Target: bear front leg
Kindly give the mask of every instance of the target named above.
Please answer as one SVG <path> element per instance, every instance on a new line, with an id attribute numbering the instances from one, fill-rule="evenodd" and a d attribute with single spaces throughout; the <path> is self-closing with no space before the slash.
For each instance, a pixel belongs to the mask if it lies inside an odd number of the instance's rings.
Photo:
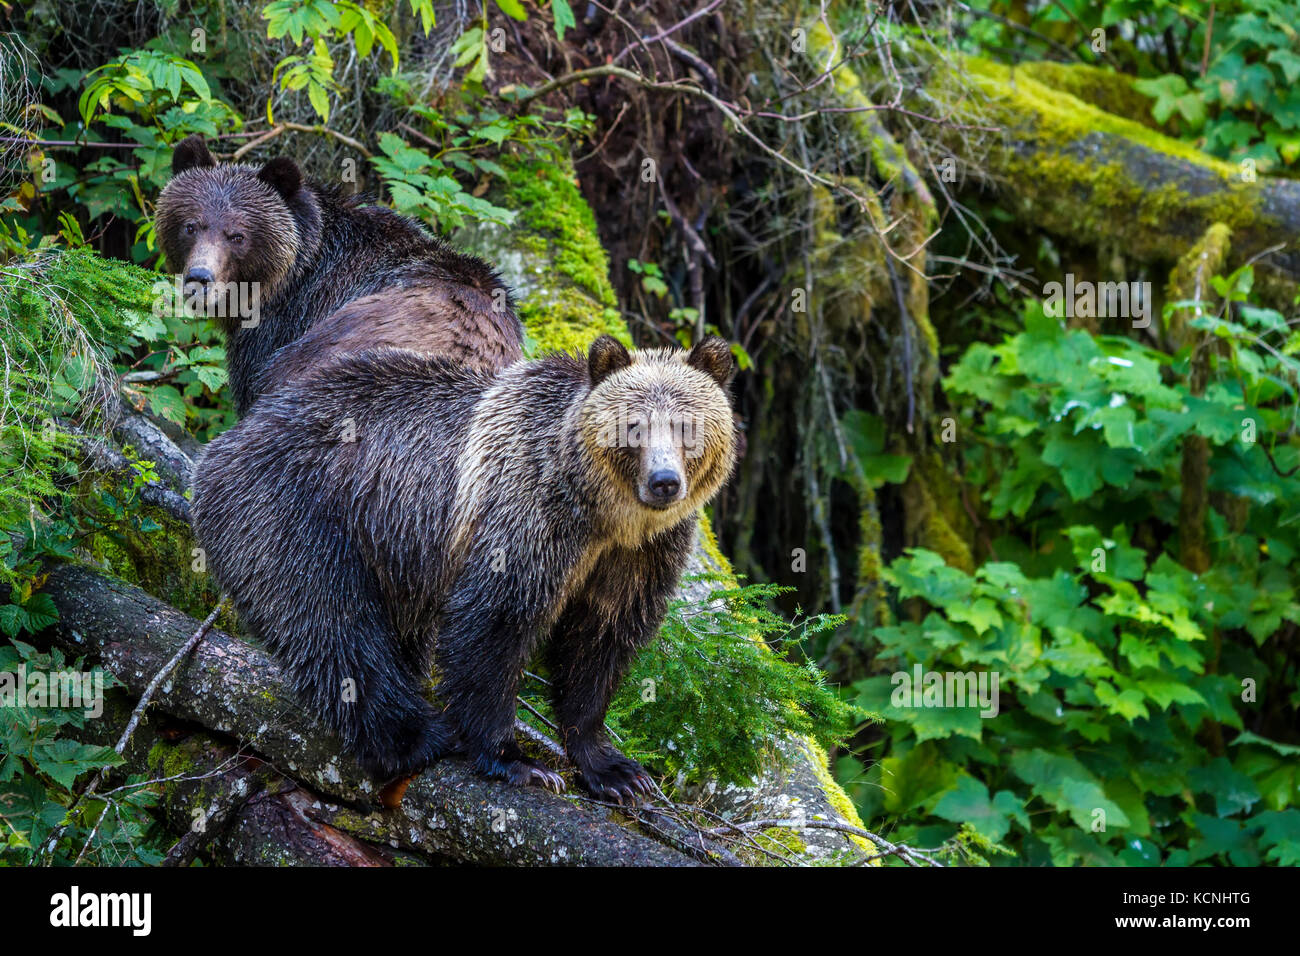
<path id="1" fill-rule="evenodd" d="M 452 602 L 437 638 L 435 654 L 439 673 L 438 696 L 445 701 L 447 716 L 453 721 L 477 772 L 518 786 L 537 785 L 561 794 L 566 788 L 562 777 L 553 770 L 521 753 L 515 739 L 516 697 L 519 677 L 532 645 L 532 629 L 507 618 L 507 612 L 487 612 Z"/>
<path id="2" fill-rule="evenodd" d="M 638 794 L 653 794 L 656 785 L 642 765 L 622 754 L 608 738 L 604 723 L 610 700 L 623 679 L 639 646 L 657 631 L 658 622 L 642 619 L 638 627 L 607 625 L 584 604 L 579 603 L 569 608 L 553 632 L 549 647 L 548 660 L 556 710 L 567 755 L 576 766 L 585 787 L 597 798 L 634 806 Z"/>

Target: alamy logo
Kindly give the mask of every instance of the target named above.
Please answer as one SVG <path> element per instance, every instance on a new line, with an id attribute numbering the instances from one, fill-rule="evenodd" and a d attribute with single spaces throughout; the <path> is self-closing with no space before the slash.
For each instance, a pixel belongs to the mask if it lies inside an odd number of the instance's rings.
<path id="1" fill-rule="evenodd" d="M 988 719 L 997 716 L 999 709 L 999 674 L 995 672 L 946 672 L 924 671 L 918 662 L 910 674 L 905 671 L 896 672 L 890 678 L 895 687 L 891 695 L 891 704 L 898 708 L 933 708 L 980 707 L 980 718 Z"/>
<path id="2" fill-rule="evenodd" d="M 697 423 L 693 417 L 679 418 L 657 415 L 647 416 L 638 411 L 622 408 L 615 417 L 607 421 L 601 431 L 599 441 L 600 447 L 636 448 L 664 444 L 675 444 L 684 450 L 686 457 L 697 457 L 704 452 L 698 437 Z"/>
<path id="3" fill-rule="evenodd" d="M 166 316 L 180 319 L 201 317 L 214 318 L 238 318 L 242 328 L 256 328 L 260 323 L 260 282 L 213 282 L 203 286 L 192 286 L 188 294 L 182 277 L 178 275 L 171 281 L 160 279 L 154 283 L 152 313 L 157 319 Z"/>
<path id="4" fill-rule="evenodd" d="M 82 708 L 88 717 L 97 718 L 103 714 L 103 695 L 104 679 L 102 671 L 79 672 L 70 670 L 54 672 L 28 671 L 25 664 L 20 664 L 15 671 L 0 672 L 0 708 Z"/>
<path id="5" fill-rule="evenodd" d="M 1045 314 L 1054 318 L 1131 318 L 1133 328 L 1146 328 L 1150 326 L 1153 307 L 1152 284 L 1148 281 L 1095 283 L 1087 280 L 1076 281 L 1074 273 L 1066 273 L 1065 283 L 1049 282 L 1043 288 Z"/>
<path id="6" fill-rule="evenodd" d="M 151 893 L 81 893 L 78 886 L 73 885 L 68 893 L 56 893 L 51 898 L 50 926 L 64 928 L 91 927 L 130 927 L 134 936 L 148 936 L 151 931 Z"/>

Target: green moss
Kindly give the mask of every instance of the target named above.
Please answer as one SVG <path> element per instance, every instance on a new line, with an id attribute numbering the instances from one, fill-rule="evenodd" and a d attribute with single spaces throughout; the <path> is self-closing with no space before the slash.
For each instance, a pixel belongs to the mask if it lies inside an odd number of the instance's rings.
<path id="1" fill-rule="evenodd" d="M 86 538 L 86 546 L 95 560 L 116 576 L 161 598 L 173 606 L 201 619 L 206 617 L 219 598 L 219 590 L 209 575 L 194 571 L 192 549 L 196 547 L 191 528 L 160 509 L 129 502 L 123 488 L 95 481 L 86 481 L 86 494 L 79 496 L 78 505 L 98 529 Z M 127 501 L 122 514 L 110 511 L 100 496 L 105 492 L 120 502 Z"/>
<path id="2" fill-rule="evenodd" d="M 511 239 L 520 250 L 532 256 L 543 257 L 548 253 L 548 241 L 539 235 L 527 234 L 517 234 Z"/>
<path id="3" fill-rule="evenodd" d="M 804 745 L 807 750 L 809 763 L 831 807 L 844 822 L 852 826 L 865 829 L 856 808 L 846 792 L 834 779 L 829 769 L 829 759 L 827 754 L 815 741 L 805 740 Z M 869 853 L 875 853 L 874 845 L 862 837 L 850 834 L 846 837 L 857 848 Z M 878 860 L 872 865 L 880 865 Z"/>
<path id="4" fill-rule="evenodd" d="M 1198 298 L 1206 302 L 1215 298 L 1210 285 L 1210 278 L 1222 271 L 1231 250 L 1231 230 L 1225 223 L 1215 222 L 1206 232 L 1178 261 L 1170 275 L 1166 289 L 1166 297 L 1169 302 L 1185 301 Z M 1176 346 L 1184 345 L 1188 337 L 1187 321 L 1194 317 L 1195 309 L 1173 309 L 1168 316 L 1170 338 Z"/>
<path id="5" fill-rule="evenodd" d="M 536 238 L 544 237 L 550 241 L 556 269 L 605 306 L 612 307 L 617 304 L 608 276 L 608 260 L 598 237 L 594 214 L 578 189 L 571 166 L 555 162 L 518 164 L 511 171 L 506 206 L 519 212 L 518 227 Z"/>
<path id="6" fill-rule="evenodd" d="M 160 740 L 149 750 L 147 758 L 148 765 L 161 780 L 160 785 L 165 796 L 178 785 L 179 778 L 195 776 L 195 764 L 185 747 Z"/>
<path id="7" fill-rule="evenodd" d="M 1207 297 L 1210 291 L 1209 278 L 1217 274 L 1227 259 L 1231 246 L 1231 229 L 1225 222 L 1214 222 L 1199 241 L 1182 256 L 1171 273 L 1166 292 L 1171 300 L 1184 300 L 1193 298 L 1197 294 L 1198 284 L 1202 297 Z"/>
<path id="8" fill-rule="evenodd" d="M 902 488 L 905 511 L 905 537 L 908 545 L 932 550 L 942 556 L 948 565 L 970 574 L 974 572 L 974 561 L 970 545 L 953 527 L 964 525 L 954 512 L 958 507 L 957 491 L 947 479 L 941 463 L 919 456 Z"/>
<path id="9" fill-rule="evenodd" d="M 855 593 L 850 616 L 856 627 L 866 631 L 882 623 L 887 623 L 888 609 L 885 586 L 882 577 L 882 564 L 880 553 L 883 532 L 878 513 L 875 492 L 868 482 L 861 482 L 859 497 L 859 544 L 857 558 Z"/>
<path id="10" fill-rule="evenodd" d="M 1136 142 L 1163 154 L 1173 156 L 1216 173 L 1226 181 L 1238 176 L 1239 168 L 1208 156 L 1190 145 L 1163 135 L 1136 122 L 1104 111 L 1065 91 L 1054 89 L 1035 79 L 1031 73 L 977 57 L 962 57 L 958 62 L 962 78 L 972 82 L 989 95 L 989 106 L 999 119 L 1019 125 L 1033 123 L 1036 137 L 1054 139 L 1059 143 L 1073 142 L 1091 132 L 1110 133 Z"/>
<path id="11" fill-rule="evenodd" d="M 701 513 L 699 519 L 699 539 L 702 548 L 721 574 L 727 577 L 731 583 L 735 584 L 735 576 L 734 571 L 729 561 L 720 549 L 708 514 Z"/>
<path id="12" fill-rule="evenodd" d="M 526 271 L 530 285 L 518 307 L 529 337 L 531 353 L 583 350 L 600 334 L 612 334 L 631 345 L 609 277 L 609 262 L 598 236 L 594 215 L 575 183 L 572 168 L 567 163 L 517 162 L 508 168 L 509 178 L 498 203 L 519 214 L 510 242 L 532 267 Z"/>
<path id="13" fill-rule="evenodd" d="M 530 354 L 536 355 L 548 352 L 567 351 L 585 352 L 590 343 L 601 334 L 610 334 L 631 345 L 626 326 L 616 309 L 605 309 L 573 285 L 555 290 L 536 293 L 519 304 L 518 312 L 531 341 Z"/>
<path id="14" fill-rule="evenodd" d="M 887 240 L 896 254 L 907 255 L 923 248 L 939 222 L 936 206 L 928 184 L 915 168 L 901 144 L 884 127 L 857 74 L 850 69 L 836 69 L 831 75 L 836 95 L 848 109 L 842 119 L 863 152 L 869 157 L 876 177 L 894 185 L 888 213 L 879 207 L 875 189 L 846 176 L 843 183 L 857 195 L 866 198 L 866 212 L 875 230 L 869 245 L 847 260 L 858 275 L 857 284 L 862 285 L 861 275 L 870 275 L 869 263 L 881 274 L 876 289 L 868 292 L 867 308 L 849 319 L 860 323 L 862 315 L 869 315 L 870 298 L 884 301 L 883 295 L 892 294 L 884 280 L 887 274 L 880 264 L 889 253 L 882 247 Z M 928 286 L 923 260 L 915 270 L 898 265 L 908 315 L 921 338 L 920 359 L 916 365 L 920 394 L 928 392 L 937 376 L 938 337 L 929 319 Z M 824 21 L 818 21 L 809 31 L 809 53 L 819 62 L 829 62 L 836 57 L 837 43 Z M 819 230 L 818 243 L 823 239 Z"/>
<path id="15" fill-rule="evenodd" d="M 935 206 L 926 183 L 913 167 L 905 151 L 880 123 L 876 111 L 866 108 L 872 105 L 857 75 L 850 69 L 835 69 L 831 75 L 836 95 L 858 111 L 843 114 L 868 153 L 876 170 L 887 180 L 896 180 L 914 202 L 917 210 L 927 217 L 935 217 Z M 818 20 L 808 32 L 809 55 L 818 62 L 830 62 L 843 52 L 824 21 Z"/>
<path id="16" fill-rule="evenodd" d="M 1153 129 L 1159 128 L 1151 114 L 1151 99 L 1133 88 L 1132 78 L 1109 69 L 1081 63 L 1070 64 L 1044 61 L 1019 64 L 1016 69 L 1018 75 L 1027 76 L 1047 87 L 1069 94 L 1107 113 L 1136 122 Z"/>
<path id="17" fill-rule="evenodd" d="M 782 856 L 789 854 L 802 854 L 806 849 L 806 844 L 800 839 L 795 829 L 782 827 L 772 827 L 754 834 L 754 842 L 763 849 Z M 751 849 L 744 852 L 742 858 L 748 857 L 745 862 L 755 863 L 766 862 L 761 854 Z"/>
<path id="18" fill-rule="evenodd" d="M 976 57 L 962 57 L 955 72 L 931 83 L 930 95 L 953 110 L 955 118 L 967 123 L 1003 128 L 1011 134 L 989 134 L 986 167 L 992 177 L 1013 186 L 1011 192 L 1044 228 L 1089 242 L 1110 240 L 1146 259 L 1176 260 L 1210 223 L 1223 222 L 1234 231 L 1249 226 L 1265 236 L 1278 225 L 1263 209 L 1263 191 L 1258 184 L 1243 182 L 1238 167 L 1213 158 L 1191 146 L 1132 121 L 1100 109 L 1071 94 L 1045 85 L 1024 69 L 1017 70 Z M 1177 182 L 1152 182 L 1157 172 L 1135 145 L 1196 167 L 1207 182 L 1191 191 Z M 972 85 L 987 96 L 971 97 Z M 969 134 L 949 131 L 946 135 L 967 138 Z"/>

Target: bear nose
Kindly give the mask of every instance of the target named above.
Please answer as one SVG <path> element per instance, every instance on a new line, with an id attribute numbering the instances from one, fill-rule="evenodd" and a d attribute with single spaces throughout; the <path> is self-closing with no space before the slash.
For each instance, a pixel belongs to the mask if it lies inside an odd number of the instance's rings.
<path id="1" fill-rule="evenodd" d="M 668 469 L 662 469 L 650 474 L 648 482 L 649 490 L 654 497 L 661 500 L 668 500 L 674 498 L 679 491 L 681 485 L 679 476 L 673 471 Z"/>
<path id="2" fill-rule="evenodd" d="M 194 282 L 205 286 L 215 280 L 211 270 L 205 267 L 193 267 L 187 271 L 185 278 L 186 283 Z"/>

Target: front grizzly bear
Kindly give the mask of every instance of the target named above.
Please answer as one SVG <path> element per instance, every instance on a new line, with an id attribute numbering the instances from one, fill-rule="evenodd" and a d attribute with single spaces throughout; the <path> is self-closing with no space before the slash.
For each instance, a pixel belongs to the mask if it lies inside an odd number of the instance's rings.
<path id="1" fill-rule="evenodd" d="M 305 180 L 293 160 L 280 157 L 262 165 L 217 163 L 197 134 L 178 143 L 173 155 L 173 177 L 159 197 L 155 228 L 169 267 L 182 275 L 185 299 L 220 321 L 227 340 L 227 365 L 236 413 L 244 415 L 262 391 L 300 370 L 357 347 L 394 346 L 450 355 L 462 361 L 500 367 L 522 358 L 522 328 L 500 278 L 480 259 L 457 253 L 414 220 L 344 195 L 339 188 Z M 267 369 L 275 353 L 319 326 L 313 342 L 269 376 Z"/>
<path id="2" fill-rule="evenodd" d="M 563 788 L 560 776 L 523 756 L 515 742 L 516 689 L 521 670 L 538 644 L 545 645 L 563 744 L 587 788 L 600 797 L 631 801 L 651 785 L 643 769 L 616 750 L 602 729 L 606 709 L 635 652 L 655 636 L 694 542 L 697 511 L 727 479 L 734 465 L 734 427 L 727 387 L 734 365 L 726 342 L 710 337 L 691 350 L 628 351 L 613 337 L 601 336 L 585 359 L 560 354 L 493 372 L 406 350 L 386 349 L 346 355 L 262 397 L 246 419 L 208 445 L 197 467 L 193 520 L 214 574 L 233 599 L 244 623 L 278 655 L 304 701 L 333 728 L 370 774 L 381 779 L 412 772 L 455 750 L 465 748 L 480 772 L 516 783 Z M 436 711 L 420 693 L 434 663 L 445 710 Z"/>

